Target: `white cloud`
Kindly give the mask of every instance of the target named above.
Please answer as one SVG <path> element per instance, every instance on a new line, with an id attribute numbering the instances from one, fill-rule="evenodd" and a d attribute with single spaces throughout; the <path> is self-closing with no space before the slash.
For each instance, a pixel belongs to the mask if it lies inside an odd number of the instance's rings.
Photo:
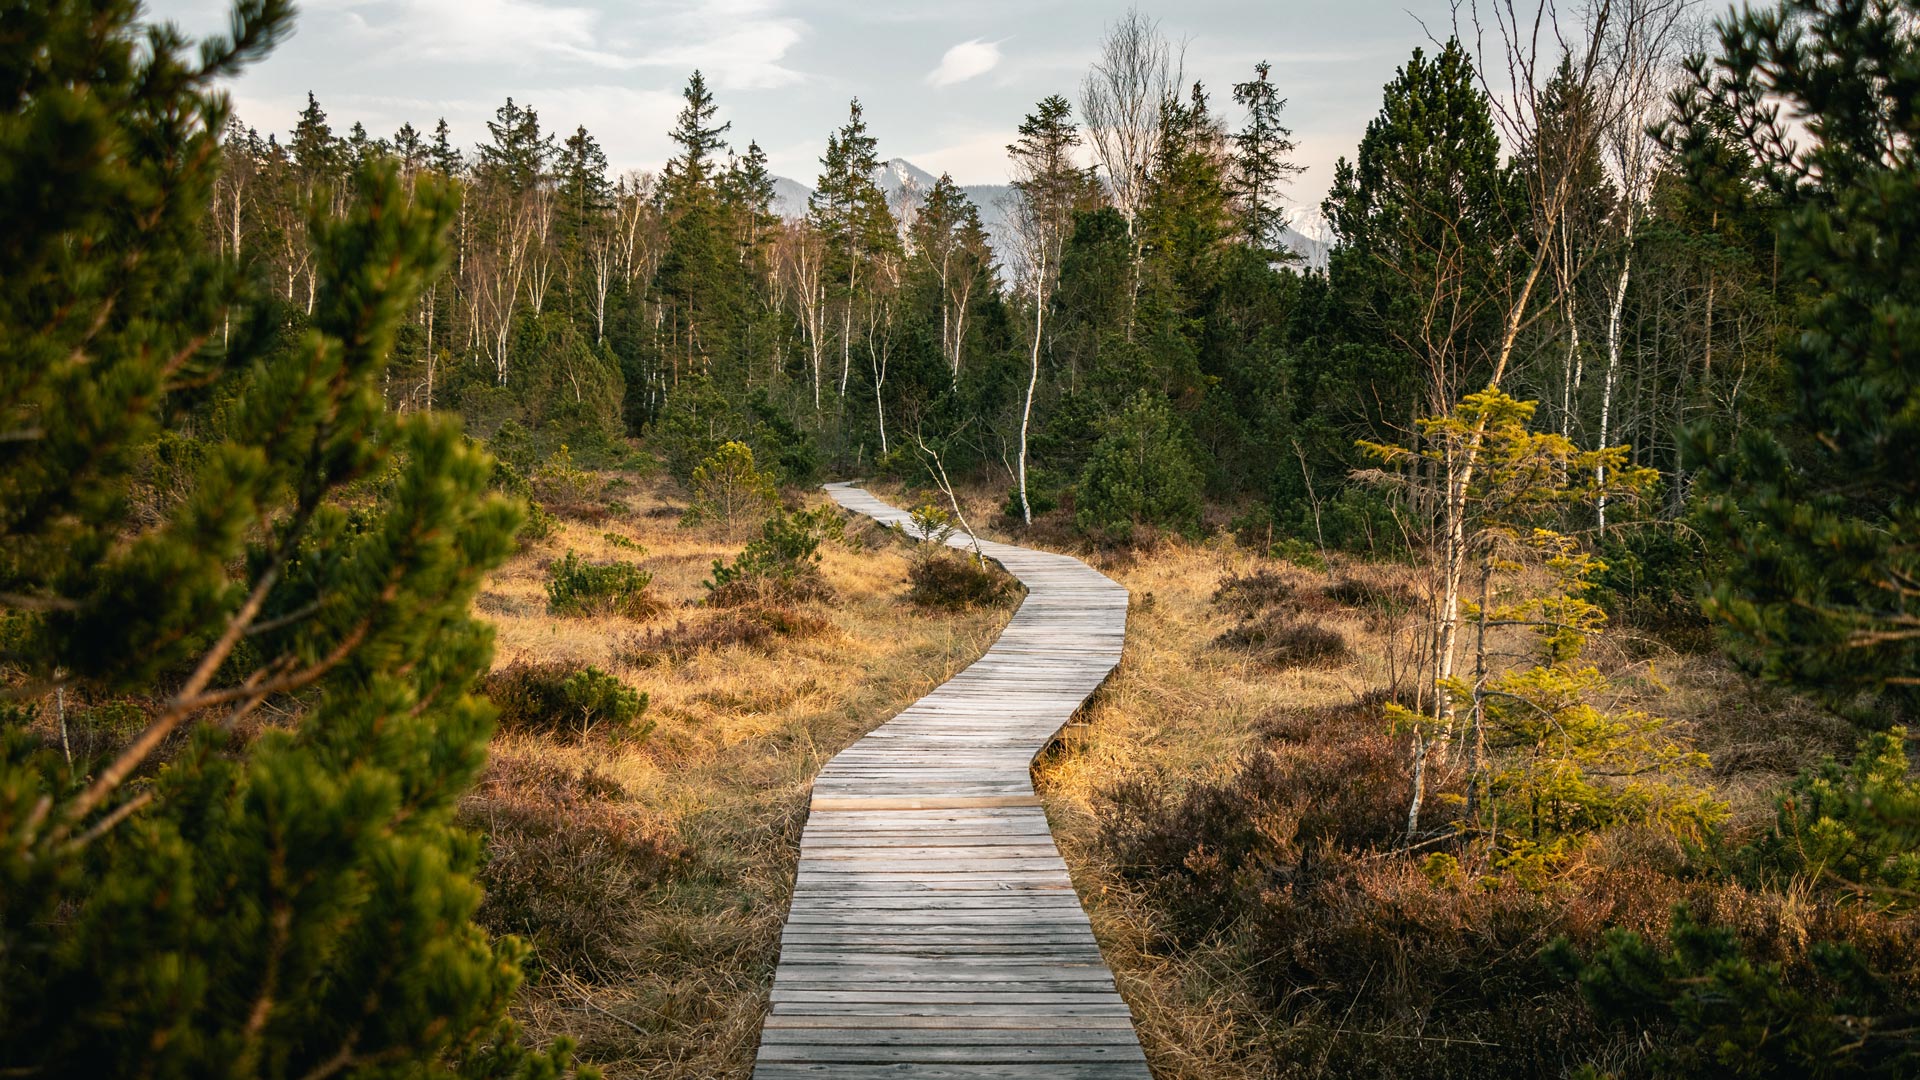
<path id="1" fill-rule="evenodd" d="M 788 85 L 801 81 L 804 76 L 784 64 L 788 53 L 801 41 L 807 28 L 800 20 L 778 14 L 778 4 L 772 0 L 695 0 L 666 20 L 642 24 L 641 31 L 650 41 L 665 36 L 667 43 L 635 55 L 633 65 L 668 69 L 679 79 L 698 67 L 714 85 L 726 89 L 761 89 Z"/>
<path id="2" fill-rule="evenodd" d="M 989 72 L 1000 63 L 1001 55 L 998 43 L 975 39 L 952 46 L 946 51 L 939 66 L 926 77 L 927 83 L 935 87 L 943 87 L 963 82 Z"/>
<path id="3" fill-rule="evenodd" d="M 682 76 L 698 67 L 718 86 L 729 88 L 758 88 L 788 85 L 802 77 L 783 63 L 789 51 L 803 38 L 805 24 L 778 12 L 779 0 L 664 0 L 642 6 L 624 19 L 606 16 L 593 7 L 537 0 L 313 0 L 310 7 L 333 11 L 345 31 L 377 65 L 415 66 L 427 62 L 553 68 L 572 64 L 602 70 L 669 69 Z"/>

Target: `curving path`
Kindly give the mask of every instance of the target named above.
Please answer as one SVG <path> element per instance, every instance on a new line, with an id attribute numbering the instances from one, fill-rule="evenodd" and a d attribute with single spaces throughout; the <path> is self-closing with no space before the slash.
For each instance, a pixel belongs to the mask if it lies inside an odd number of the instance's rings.
<path id="1" fill-rule="evenodd" d="M 815 781 L 798 874 L 754 1074 L 755 1080 L 905 1078 L 917 1080 L 1150 1080 L 1144 1057 L 1031 786 L 1030 762 L 1115 667 L 1123 649 L 1127 591 L 1072 557 L 981 541 L 982 550 L 1025 584 L 1029 595 L 994 645 L 977 662 L 829 761 Z M 907 514 L 848 484 L 826 486 L 842 506 L 887 524 L 909 524 Z"/>

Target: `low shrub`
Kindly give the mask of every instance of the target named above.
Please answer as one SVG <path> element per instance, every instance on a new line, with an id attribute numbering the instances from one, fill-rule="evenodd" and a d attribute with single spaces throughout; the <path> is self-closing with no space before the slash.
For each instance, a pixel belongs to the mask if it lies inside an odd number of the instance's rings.
<path id="1" fill-rule="evenodd" d="M 533 471 L 530 478 L 534 493 L 551 514 L 592 524 L 604 522 L 613 513 L 606 497 L 606 482 L 600 475 L 576 465 L 570 447 L 564 443 Z"/>
<path id="2" fill-rule="evenodd" d="M 637 556 L 643 556 L 647 553 L 645 546 L 623 534 L 611 531 L 603 532 L 603 539 L 614 548 L 633 552 Z"/>
<path id="3" fill-rule="evenodd" d="M 758 649 L 780 639 L 802 639 L 820 636 L 831 631 L 831 624 L 817 616 L 783 607 L 750 606 L 730 609 L 709 619 L 691 624 L 679 622 L 671 629 L 660 628 L 632 636 L 622 651 L 622 661 L 637 666 L 652 666 L 664 662 L 680 662 L 702 651 L 737 645 Z"/>
<path id="4" fill-rule="evenodd" d="M 663 605 L 647 591 L 652 579 L 651 573 L 632 563 L 618 561 L 599 564 L 587 563 L 570 550 L 563 559 L 550 565 L 547 589 L 549 614 L 562 616 L 620 615 L 637 619 L 646 618 L 658 612 Z"/>
<path id="5" fill-rule="evenodd" d="M 481 782 L 463 803 L 460 816 L 463 826 L 487 833 L 487 857 L 479 878 L 485 894 L 476 919 L 495 934 L 518 934 L 532 944 L 535 963 L 574 974 L 589 975 L 616 969 L 626 944 L 623 935 L 640 922 L 639 913 L 647 891 L 669 879 L 685 863 L 688 854 L 675 841 L 648 832 L 623 807 L 627 792 L 616 782 L 590 768 L 577 771 L 534 755 L 495 753 Z"/>
<path id="6" fill-rule="evenodd" d="M 790 513 L 778 508 L 762 525 L 761 535 L 749 543 L 731 565 L 717 559 L 712 563 L 712 577 L 704 582 L 710 606 L 727 607 L 748 604 L 787 604 L 807 600 L 831 599 L 832 592 L 818 573 L 821 543 L 844 536 L 844 517 L 835 507 L 824 505 L 813 510 Z"/>
<path id="7" fill-rule="evenodd" d="M 933 609 L 952 610 L 1003 606 L 1012 602 L 1019 591 L 1015 580 L 998 567 L 968 552 L 942 551 L 914 562 L 909 569 L 910 590 L 907 599 L 916 606 Z"/>
<path id="8" fill-rule="evenodd" d="M 1265 891 L 1302 878 L 1333 851 L 1355 852 L 1396 840 L 1409 787 L 1396 743 L 1385 734 L 1376 705 L 1360 704 L 1298 711 L 1296 721 L 1326 740 L 1310 746 L 1265 745 L 1254 750 L 1227 780 L 1199 783 L 1175 793 L 1155 776 L 1131 776 L 1095 795 L 1102 855 L 1125 878 L 1145 885 L 1165 912 L 1177 940 L 1187 945 L 1237 919 Z"/>
<path id="9" fill-rule="evenodd" d="M 1218 647 L 1248 650 L 1258 661 L 1276 667 L 1292 667 L 1334 664 L 1347 659 L 1350 651 L 1345 639 L 1339 632 L 1313 622 L 1296 621 L 1290 614 L 1280 611 L 1270 611 L 1244 621 L 1216 638 L 1214 644 Z"/>
<path id="10" fill-rule="evenodd" d="M 496 705 L 500 730 L 517 733 L 533 733 L 574 741 L 584 740 L 597 729 L 616 739 L 633 742 L 644 740 L 652 731 L 652 722 L 638 723 L 648 704 L 648 696 L 625 685 L 617 678 L 595 667 L 562 662 L 516 663 L 489 674 L 481 683 L 480 691 Z"/>
<path id="11" fill-rule="evenodd" d="M 1235 574 L 1224 577 L 1210 598 L 1214 604 L 1230 612 L 1245 616 L 1295 600 L 1297 589 L 1285 576 L 1269 568 L 1261 567 L 1246 575 Z"/>
<path id="12" fill-rule="evenodd" d="M 690 482 L 693 498 L 682 519 L 682 525 L 712 524 L 731 532 L 743 523 L 766 515 L 778 502 L 777 485 L 773 474 L 756 468 L 753 450 L 744 443 L 733 441 L 724 444 L 692 470 Z"/>
<path id="13" fill-rule="evenodd" d="M 1397 582 L 1384 583 L 1360 578 L 1340 578 L 1323 590 L 1327 598 L 1343 606 L 1362 608 L 1382 608 L 1397 613 L 1411 609 L 1417 600 L 1412 590 L 1405 585 Z"/>

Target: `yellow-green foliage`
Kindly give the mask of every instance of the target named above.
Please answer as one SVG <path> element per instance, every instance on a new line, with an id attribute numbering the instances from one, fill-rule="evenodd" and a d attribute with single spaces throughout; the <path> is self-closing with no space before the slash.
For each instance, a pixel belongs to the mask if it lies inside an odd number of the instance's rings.
<path id="1" fill-rule="evenodd" d="M 744 443 L 733 441 L 724 444 L 692 472 L 693 501 L 683 518 L 683 524 L 718 524 L 731 532 L 746 521 L 763 519 L 777 505 L 778 491 L 772 473 L 757 469 L 752 449 Z"/>
<path id="2" fill-rule="evenodd" d="M 1583 656 L 1589 639 L 1604 632 L 1606 614 L 1585 596 L 1603 564 L 1567 534 L 1548 527 L 1569 507 L 1606 497 L 1631 499 L 1653 482 L 1653 472 L 1628 465 L 1626 446 L 1586 452 L 1558 433 L 1528 431 L 1535 406 L 1490 389 L 1468 397 L 1451 415 L 1421 420 L 1421 449 L 1363 444 L 1375 457 L 1401 467 L 1433 466 L 1432 475 L 1452 478 L 1444 495 L 1464 507 L 1463 545 L 1472 571 L 1460 617 L 1473 639 L 1474 664 L 1438 684 L 1457 716 L 1468 716 L 1469 813 L 1461 825 L 1487 841 L 1493 860 L 1524 879 L 1537 877 L 1593 830 L 1629 823 L 1655 823 L 1682 837 L 1697 838 L 1725 813 L 1691 778 L 1707 765 L 1706 756 L 1665 732 L 1666 721 L 1643 712 L 1603 705 L 1614 694 L 1611 680 Z M 1531 653 L 1514 658 L 1487 646 L 1488 636 L 1516 626 L 1535 635 Z M 1396 705 L 1387 708 L 1397 727 L 1434 731 L 1442 721 Z"/>

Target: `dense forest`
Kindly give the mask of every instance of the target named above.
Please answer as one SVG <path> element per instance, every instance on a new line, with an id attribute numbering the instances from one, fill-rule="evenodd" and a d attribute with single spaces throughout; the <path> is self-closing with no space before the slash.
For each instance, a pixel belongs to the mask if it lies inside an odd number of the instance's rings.
<path id="1" fill-rule="evenodd" d="M 425 115 L 387 135 L 336 122 L 313 95 L 296 118 L 236 117 L 220 87 L 288 32 L 284 0 L 238 0 L 229 34 L 200 43 L 141 21 L 137 3 L 0 3 L 0 1029 L 0 1075 L 484 1076 L 589 1074 L 565 1029 L 511 1011 L 524 979 L 600 978 L 549 959 L 544 929 L 488 914 L 506 882 L 470 806 L 493 730 L 529 710 L 636 720 L 649 698 L 599 668 L 495 671 L 486 582 L 543 542 L 550 614 L 646 621 L 663 613 L 624 533 L 621 485 L 661 483 L 689 528 L 746 548 L 699 585 L 701 610 L 746 605 L 758 643 L 826 622 L 820 549 L 855 541 L 803 491 L 845 477 L 892 485 L 922 517 L 1147 572 L 1208 551 L 1236 561 L 1206 604 L 1239 622 L 1216 640 L 1288 672 L 1347 661 L 1340 610 L 1371 634 L 1352 702 L 1260 720 L 1253 749 L 1178 784 L 1132 772 L 1090 794 L 1085 857 L 1148 925 L 1140 969 L 1220 979 L 1221 1013 L 1268 1034 L 1226 1040 L 1245 1074 L 1909 1076 L 1920 1066 L 1920 790 L 1906 759 L 1920 690 L 1920 370 L 1913 244 L 1920 240 L 1920 5 L 1890 0 L 1800 0 L 1729 14 L 1683 0 L 1604 2 L 1571 12 L 1460 5 L 1450 35 L 1410 49 L 1318 211 L 1332 238 L 1323 260 L 1289 248 L 1294 147 L 1283 69 L 1261 62 L 1226 87 L 1192 81 L 1158 23 L 1134 10 L 1111 24 L 1089 72 L 1019 118 L 1004 195 L 983 207 L 953 177 L 896 185 L 858 99 L 828 133 L 806 206 L 782 206 L 767 155 L 692 71 L 662 169 L 614 176 L 593 132 L 545 127 L 536 103 L 506 99 L 476 143 Z M 1009 601 L 987 569 L 912 556 L 916 599 L 947 584 L 975 612 Z M 1668 722 L 1660 672 L 1701 659 L 1726 675 L 1702 721 Z M 697 655 L 684 624 L 637 637 L 625 678 Z M 1174 1022 L 1142 1027 L 1166 1076 L 1208 1075 L 1179 1051 Z M 1349 1022 L 1403 1035 L 1408 1046 L 1340 1041 Z M 580 562 L 575 536 L 605 535 L 611 557 Z M 682 847 L 633 845 L 669 876 Z"/>

